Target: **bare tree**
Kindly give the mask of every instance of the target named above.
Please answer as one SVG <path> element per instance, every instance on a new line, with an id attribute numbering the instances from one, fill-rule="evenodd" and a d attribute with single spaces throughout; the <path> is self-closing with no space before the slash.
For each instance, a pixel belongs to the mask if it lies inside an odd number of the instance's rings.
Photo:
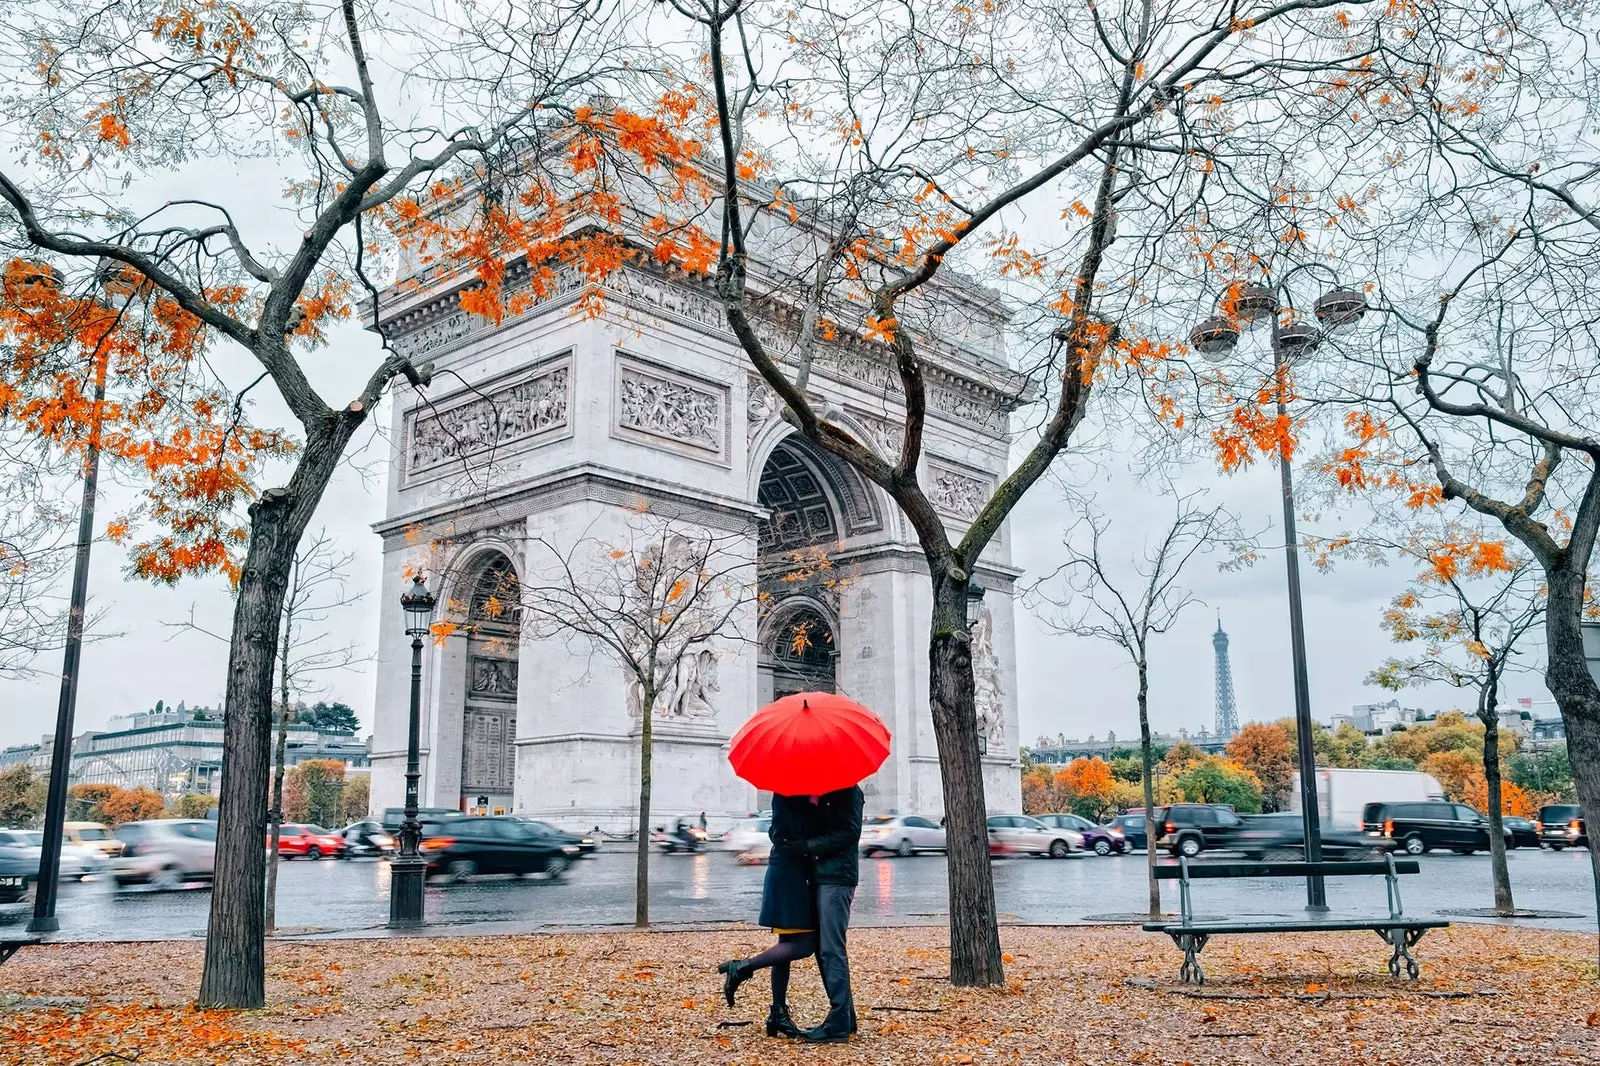
<path id="1" fill-rule="evenodd" d="M 348 445 L 393 381 L 425 387 L 431 372 L 385 344 L 374 343 L 365 380 L 348 399 L 329 401 L 314 383 L 308 352 L 365 297 L 372 325 L 385 329 L 377 286 L 401 274 L 418 285 L 475 285 L 472 309 L 495 319 L 546 294 L 551 280 L 539 270 L 506 284 L 505 260 L 536 245 L 536 258 L 603 267 L 612 254 L 586 255 L 608 241 L 570 230 L 564 205 L 597 170 L 546 150 L 587 113 L 583 100 L 631 75 L 619 10 L 609 5 L 512 0 L 493 9 L 387 10 L 349 0 L 174 5 L 166 0 L 54 1 L 0 13 L 5 132 L 27 159 L 0 169 L 0 241 L 47 264 L 64 288 L 92 288 L 98 265 L 106 263 L 131 297 L 126 314 L 158 322 L 169 340 L 166 355 L 128 375 L 119 361 L 107 386 L 111 401 L 172 416 L 198 413 L 204 429 L 151 456 L 165 475 L 150 514 L 164 526 L 135 556 L 140 573 L 167 581 L 195 571 L 224 570 L 237 580 L 226 695 L 227 721 L 215 882 L 199 1001 L 207 1005 L 258 1008 L 264 999 L 264 857 L 276 639 L 294 553 Z M 245 455 L 285 453 L 286 434 L 256 431 L 245 422 L 252 388 L 273 388 L 300 437 L 285 484 L 254 494 Z M 496 204 L 476 213 L 435 213 L 429 193 L 476 182 Z M 214 180 L 214 174 L 247 159 L 271 191 Z M 279 224 L 261 206 L 286 189 L 291 195 Z M 212 343 L 233 349 L 242 359 L 197 358 Z M 426 238 L 436 240 L 425 256 L 398 258 Z"/>
<path id="2" fill-rule="evenodd" d="M 1149 913 L 1154 918 L 1162 913 L 1159 886 L 1155 876 L 1157 838 L 1153 776 L 1155 762 L 1148 713 L 1150 639 L 1170 630 L 1187 607 L 1199 602 L 1190 589 L 1179 583 L 1180 574 L 1194 557 L 1224 547 L 1240 550 L 1246 542 L 1233 515 L 1220 506 L 1205 508 L 1200 505 L 1201 492 L 1177 496 L 1172 521 L 1158 538 L 1147 538 L 1142 554 L 1127 565 L 1106 559 L 1101 547 L 1111 523 L 1086 505 L 1078 523 L 1065 537 L 1068 559 L 1034 587 L 1037 597 L 1058 609 L 1056 615 L 1044 617 L 1045 624 L 1061 633 L 1107 641 L 1121 648 L 1137 671 L 1136 703 L 1139 718 L 1145 819 Z M 1065 589 L 1052 593 L 1049 586 L 1058 579 Z M 1167 494 L 1178 495 L 1170 485 Z"/>
<path id="3" fill-rule="evenodd" d="M 0 509 L 0 677 L 13 678 L 32 675 L 38 654 L 59 650 L 67 636 L 66 605 L 57 587 L 72 560 L 71 513 L 62 506 L 59 491 L 60 460 L 16 428 L 8 425 L 0 427 L 0 481 L 5 497 Z"/>
<path id="4" fill-rule="evenodd" d="M 1542 620 L 1544 605 L 1539 568 L 1528 556 L 1507 555 L 1504 544 L 1452 521 L 1437 528 L 1419 528 L 1402 540 L 1380 545 L 1419 566 L 1419 575 L 1385 612 L 1382 625 L 1397 643 L 1420 644 L 1422 649 L 1408 658 L 1391 658 L 1371 673 L 1367 681 L 1392 689 L 1440 682 L 1475 693 L 1477 715 L 1484 726 L 1483 752 L 1495 910 L 1502 915 L 1515 914 L 1503 832 L 1498 708 L 1502 678 L 1517 665 L 1513 661 L 1525 636 Z"/>
<path id="5" fill-rule="evenodd" d="M 880 487 L 906 516 L 925 557 L 932 588 L 930 698 L 948 825 L 951 980 L 962 985 L 1000 984 L 1004 978 L 990 868 L 966 596 L 971 576 L 1016 505 L 1072 443 L 1096 392 L 1120 380 L 1161 418 L 1173 414 L 1160 387 L 1175 351 L 1142 329 L 1154 289 L 1178 258 L 1200 253 L 1219 270 L 1232 265 L 1232 254 L 1196 246 L 1193 221 L 1229 161 L 1241 156 L 1281 157 L 1268 120 L 1292 100 L 1314 119 L 1323 82 L 1363 60 L 1358 31 L 1328 34 L 1324 0 L 1298 0 L 1244 10 L 1229 2 L 1165 8 L 1138 0 L 1109 6 L 1046 2 L 964 9 L 914 0 L 852 9 L 819 2 L 763 6 L 746 0 L 669 0 L 705 32 L 716 144 L 717 290 L 740 348 L 799 431 Z M 1027 343 L 1018 374 L 995 386 L 1032 414 L 1020 455 L 960 531 L 948 529 L 927 487 L 924 459 L 932 386 L 951 340 L 966 329 L 949 263 L 988 274 L 1018 309 L 1012 331 Z M 886 393 L 893 443 L 866 441 L 831 413 L 839 402 L 812 373 L 838 335 L 851 334 L 891 368 Z"/>

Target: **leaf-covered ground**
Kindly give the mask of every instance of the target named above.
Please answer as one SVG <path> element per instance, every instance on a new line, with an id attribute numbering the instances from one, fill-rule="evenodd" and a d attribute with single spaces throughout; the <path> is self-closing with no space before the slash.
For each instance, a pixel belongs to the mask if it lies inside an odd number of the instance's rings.
<path id="1" fill-rule="evenodd" d="M 716 961 L 753 952 L 769 942 L 761 931 L 294 942 L 269 947 L 269 1010 L 233 1014 L 195 1011 L 187 1005 L 199 982 L 200 944 L 76 945 L 26 949 L 0 970 L 0 1064 L 158 1063 L 434 1063 L 467 1066 L 511 1064 L 835 1064 L 1122 1063 L 1423 1064 L 1600 1063 L 1600 997 L 1590 936 L 1460 925 L 1428 936 L 1418 948 L 1424 975 L 1415 985 L 1387 978 L 1385 947 L 1371 934 L 1222 937 L 1207 948 L 1209 982 L 1199 993 L 1176 982 L 1178 955 L 1165 938 L 1126 928 L 1011 928 L 1004 931 L 1010 987 L 976 992 L 948 987 L 943 929 L 867 929 L 851 935 L 862 1035 L 848 1047 L 804 1047 L 764 1036 L 766 988 L 760 979 L 745 986 L 733 1011 L 721 1003 Z M 826 1005 L 810 963 L 797 970 L 791 1001 L 801 1024 L 820 1021 Z"/>

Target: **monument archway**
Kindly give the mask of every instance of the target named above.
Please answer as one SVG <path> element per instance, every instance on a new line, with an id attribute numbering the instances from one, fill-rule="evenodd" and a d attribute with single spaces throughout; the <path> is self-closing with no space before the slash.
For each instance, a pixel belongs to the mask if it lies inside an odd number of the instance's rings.
<path id="1" fill-rule="evenodd" d="M 468 631 L 463 691 L 460 808 L 474 814 L 502 814 L 514 809 L 519 670 L 518 655 L 520 636 L 520 588 L 515 566 L 503 552 L 487 552 L 469 572 Z"/>

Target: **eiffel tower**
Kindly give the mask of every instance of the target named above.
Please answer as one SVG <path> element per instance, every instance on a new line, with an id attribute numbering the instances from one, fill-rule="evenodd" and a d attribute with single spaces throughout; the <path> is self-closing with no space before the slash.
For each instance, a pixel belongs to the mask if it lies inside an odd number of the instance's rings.
<path id="1" fill-rule="evenodd" d="M 1238 731 L 1237 709 L 1229 655 L 1229 637 L 1222 628 L 1219 611 L 1217 628 L 1212 638 L 1215 655 L 1215 732 L 1221 740 L 1231 739 Z"/>

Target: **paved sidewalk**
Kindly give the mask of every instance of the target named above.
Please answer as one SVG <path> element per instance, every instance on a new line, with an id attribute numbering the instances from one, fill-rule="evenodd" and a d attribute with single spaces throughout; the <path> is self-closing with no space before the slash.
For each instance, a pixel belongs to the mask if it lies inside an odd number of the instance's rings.
<path id="1" fill-rule="evenodd" d="M 1126 928 L 1012 928 L 1004 931 L 1009 987 L 982 991 L 949 987 L 943 929 L 861 929 L 850 940 L 863 1033 L 849 1047 L 809 1048 L 765 1037 L 766 988 L 760 979 L 745 986 L 733 1010 L 721 1003 L 716 961 L 753 952 L 770 941 L 761 930 L 462 938 L 275 942 L 269 949 L 269 1008 L 259 1013 L 199 1012 L 187 1005 L 197 986 L 202 947 L 193 941 L 107 946 L 72 944 L 25 950 L 0 970 L 0 1059 L 10 1066 L 104 1063 L 435 1063 L 453 1066 L 684 1064 L 805 1064 L 1152 1063 L 1374 1064 L 1575 1063 L 1600 1061 L 1600 985 L 1595 984 L 1594 937 L 1480 926 L 1435 932 L 1420 944 L 1421 982 L 1395 982 L 1385 972 L 1386 949 L 1374 935 L 1218 937 L 1206 951 L 1210 981 L 1199 993 L 1176 983 L 1179 956 L 1166 938 Z M 826 1007 L 814 968 L 799 968 L 791 1001 L 801 1023 L 820 1021 Z"/>

